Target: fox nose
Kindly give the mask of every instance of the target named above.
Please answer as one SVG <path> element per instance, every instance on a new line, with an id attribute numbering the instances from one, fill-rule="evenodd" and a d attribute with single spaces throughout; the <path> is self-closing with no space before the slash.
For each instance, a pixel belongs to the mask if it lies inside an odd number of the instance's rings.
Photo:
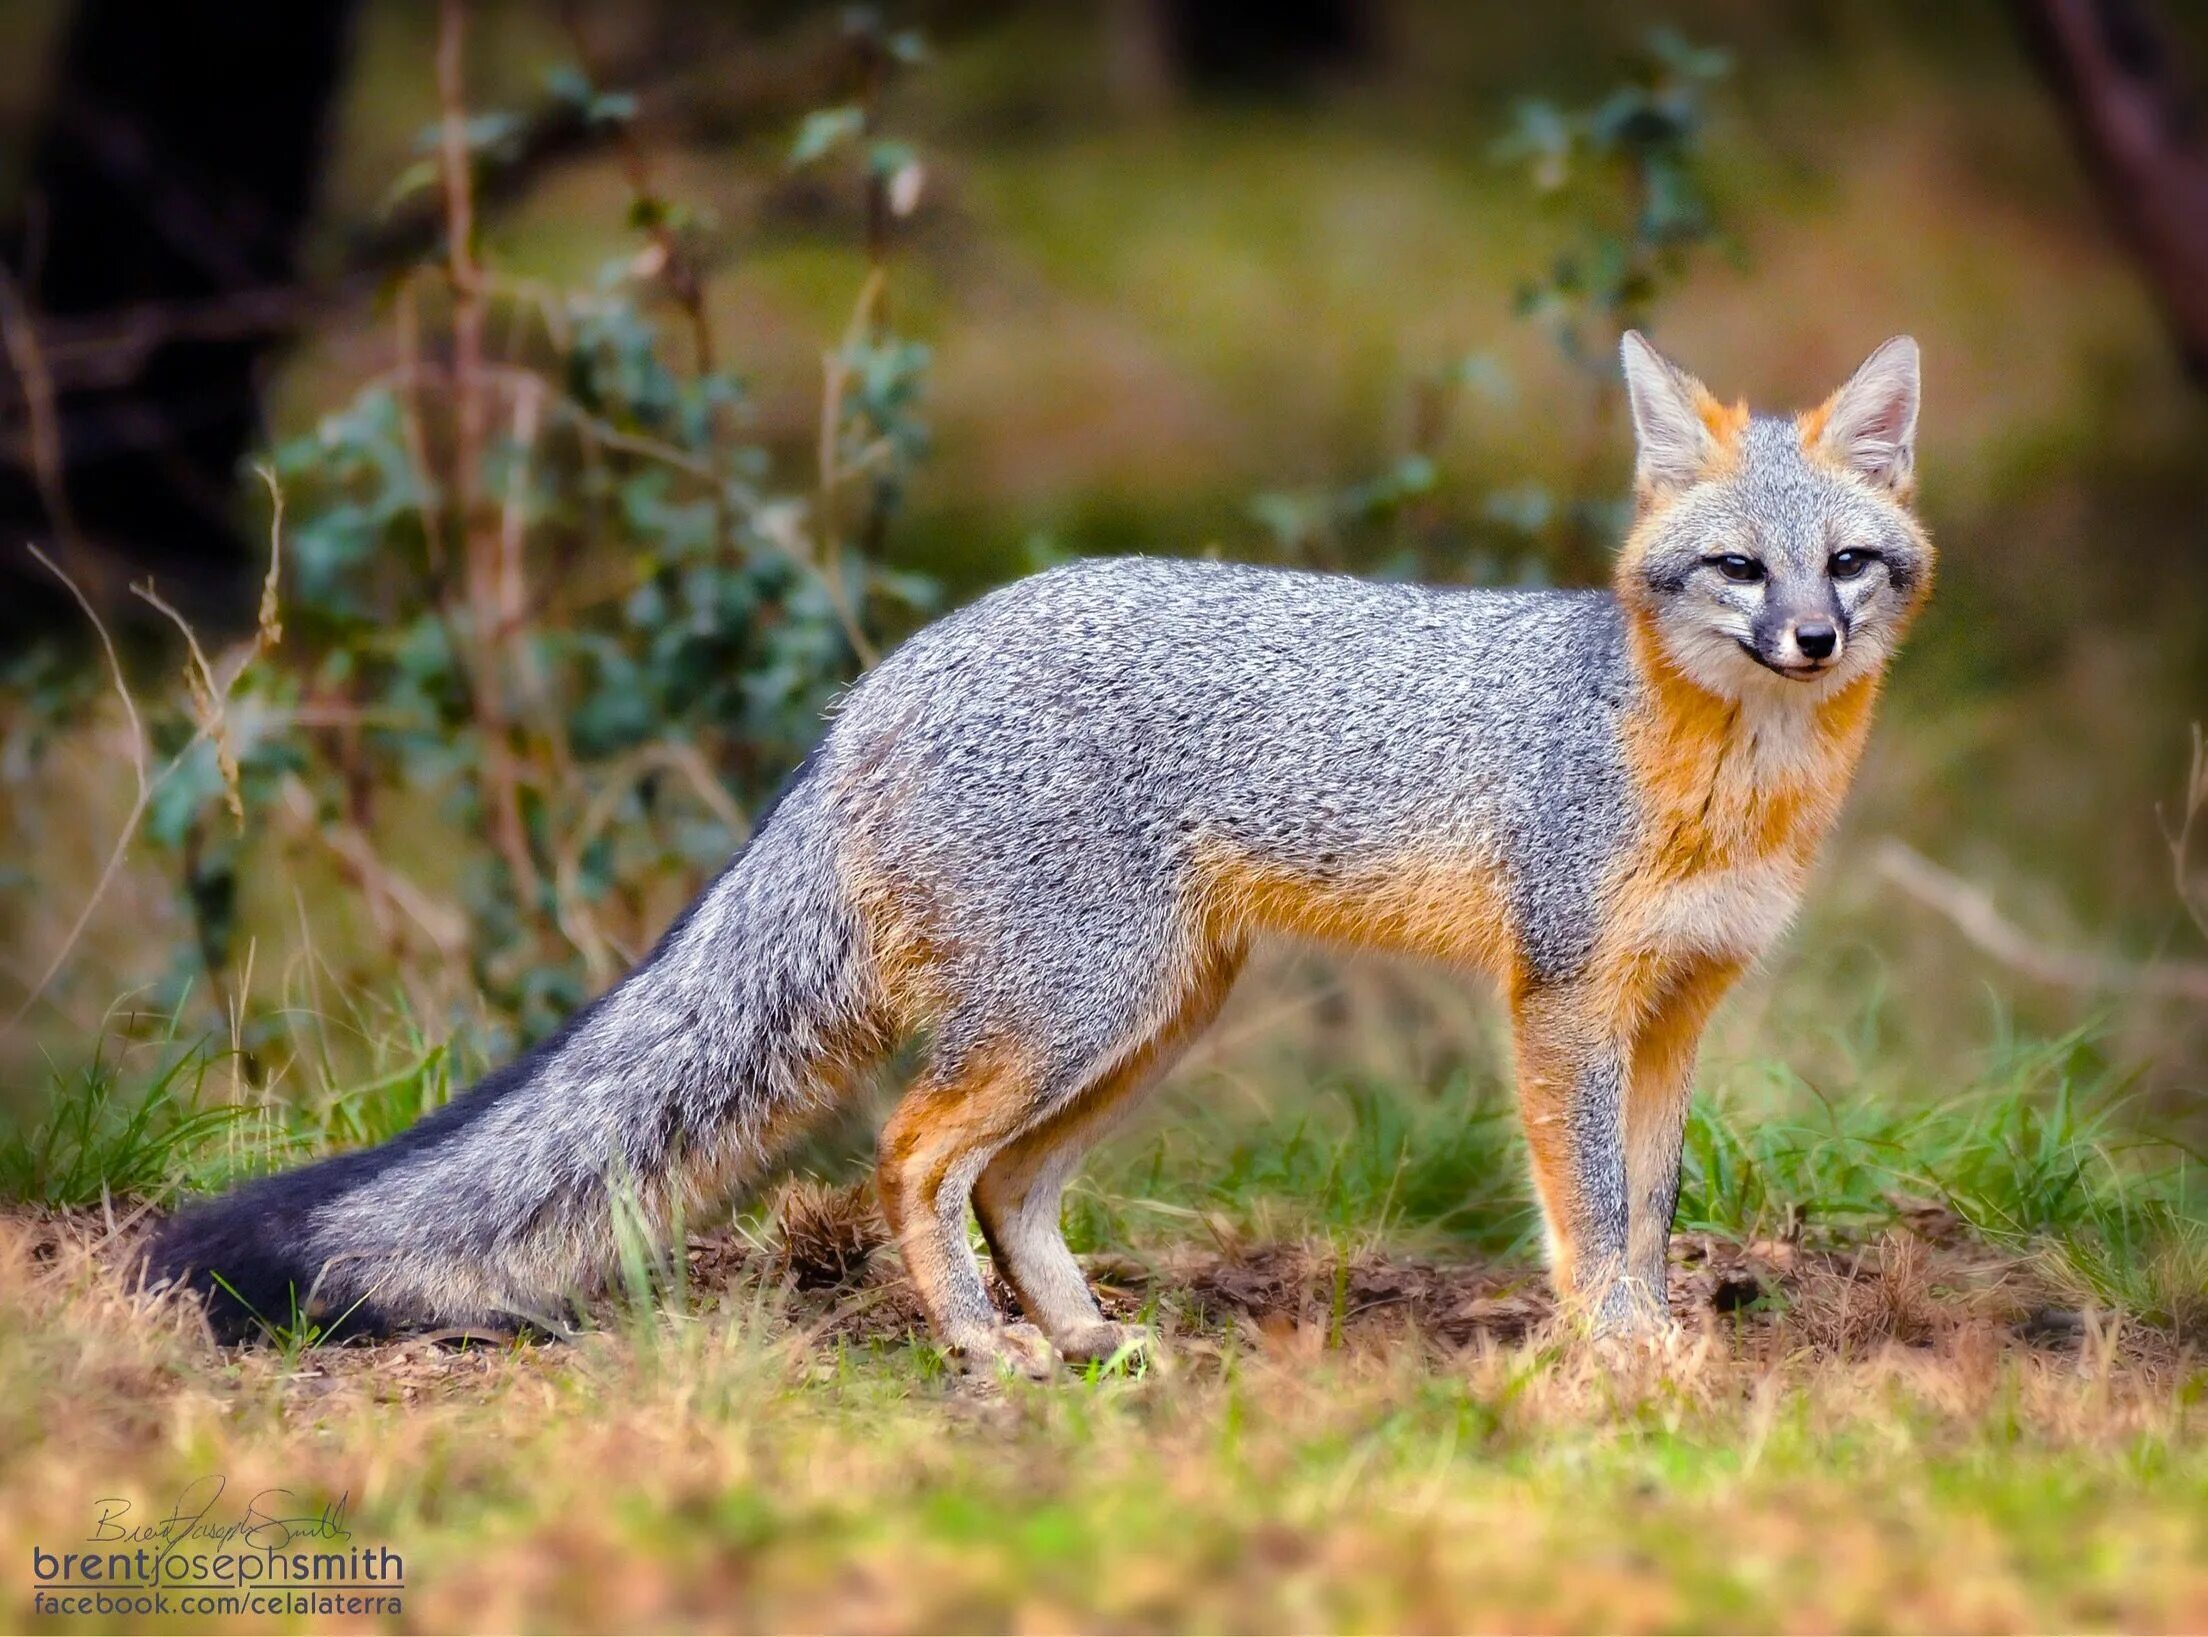
<path id="1" fill-rule="evenodd" d="M 1821 621 L 1807 621 L 1795 627 L 1795 641 L 1804 655 L 1814 661 L 1831 657 L 1837 645 L 1837 630 L 1832 624 Z"/>

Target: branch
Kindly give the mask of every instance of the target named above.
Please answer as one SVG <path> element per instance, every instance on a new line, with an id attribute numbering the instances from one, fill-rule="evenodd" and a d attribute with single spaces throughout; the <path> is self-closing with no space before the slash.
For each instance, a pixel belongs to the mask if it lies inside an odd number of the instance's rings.
<path id="1" fill-rule="evenodd" d="M 531 907 L 541 900 L 541 882 L 531 851 L 520 795 L 521 778 L 510 736 L 507 655 L 512 645 L 501 606 L 500 534 L 495 522 L 481 515 L 483 459 L 487 445 L 489 402 L 486 372 L 484 279 L 476 251 L 474 177 L 467 135 L 464 0 L 440 0 L 436 74 L 440 111 L 440 166 L 446 221 L 446 272 L 452 295 L 453 439 L 450 494 L 455 544 L 460 554 L 470 614 L 468 659 L 484 755 L 484 774 L 493 839 L 506 863 L 514 891 Z"/>
<path id="2" fill-rule="evenodd" d="M 750 830 L 744 815 L 693 744 L 686 741 L 666 740 L 640 746 L 618 761 L 587 805 L 574 830 L 560 848 L 555 866 L 555 913 L 563 932 L 584 956 L 594 982 L 603 984 L 619 973 L 619 965 L 634 961 L 631 953 L 617 950 L 598 924 L 581 887 L 583 855 L 612 822 L 620 802 L 646 774 L 672 772 L 686 779 L 702 805 L 720 822 L 738 846 Z"/>
<path id="3" fill-rule="evenodd" d="M 832 62 L 816 49 L 800 9 L 797 24 L 781 36 L 759 37 L 756 22 L 736 8 L 716 19 L 712 8 L 651 7 L 641 30 L 624 30 L 622 43 L 604 52 L 592 51 L 586 65 L 593 83 L 633 91 L 654 108 L 653 127 L 702 145 L 722 145 L 784 130 L 825 95 Z M 513 137 L 476 158 L 475 197 L 481 214 L 524 199 L 542 178 L 563 164 L 626 140 L 620 128 L 594 124 L 567 98 L 550 98 L 521 113 Z M 349 237 L 342 260 L 347 274 L 378 279 L 433 254 L 447 228 L 443 203 L 432 192 L 414 197 Z"/>
<path id="4" fill-rule="evenodd" d="M 2011 9 L 2031 55 L 2060 103 L 2105 208 L 2128 243 L 2162 307 L 2189 375 L 2208 389 L 2208 124 L 2196 88 L 2188 84 L 2150 0 L 2011 0 Z"/>
<path id="5" fill-rule="evenodd" d="M 2053 987 L 2093 992 L 2123 991 L 2208 1004 L 2208 963 L 2176 963 L 2142 967 L 2089 953 L 2046 946 L 2000 913 L 1989 891 L 1945 869 L 1898 840 L 1889 838 L 1877 850 L 1875 861 L 1880 874 L 1906 894 L 1950 922 L 1968 942 L 1998 962 L 2032 980 Z"/>
<path id="6" fill-rule="evenodd" d="M 304 285 L 272 285 L 199 296 L 129 302 L 82 315 L 42 315 L 38 335 L 52 392 L 57 396 L 123 386 L 137 379 L 154 352 L 176 343 L 283 337 L 343 302 L 373 294 L 374 281 L 358 275 L 324 290 Z"/>
<path id="7" fill-rule="evenodd" d="M 367 836 L 344 821 L 320 821 L 310 793 L 296 777 L 287 779 L 282 789 L 283 808 L 302 834 L 313 836 L 327 848 L 349 881 L 367 895 L 372 907 L 386 903 L 397 908 L 421 930 L 441 958 L 454 965 L 464 961 L 466 950 L 466 922 L 459 912 L 437 901 L 405 874 L 382 859 Z"/>
<path id="8" fill-rule="evenodd" d="M 53 379 L 29 307 L 6 268 L 0 266 L 0 336 L 23 397 L 28 429 L 28 465 L 59 549 L 80 571 L 88 565 L 66 485 L 65 454 Z M 89 611 L 90 604 L 78 585 L 61 575 L 75 599 Z M 60 576 L 61 571 L 49 562 L 47 566 Z"/>

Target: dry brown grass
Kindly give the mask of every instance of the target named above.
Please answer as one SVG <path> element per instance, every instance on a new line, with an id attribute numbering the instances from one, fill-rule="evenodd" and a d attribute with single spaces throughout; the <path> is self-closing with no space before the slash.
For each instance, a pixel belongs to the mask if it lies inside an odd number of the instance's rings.
<path id="1" fill-rule="evenodd" d="M 2208 1617 L 2208 1468 L 2198 1451 L 2202 1366 L 2148 1333 L 2091 1315 L 2051 1320 L 2030 1271 L 1905 1231 L 1849 1254 L 1682 1242 L 1674 1294 L 1690 1327 L 1671 1350 L 1600 1356 L 1546 1339 L 1542 1297 L 1513 1270 L 1336 1256 L 1310 1247 L 1231 1248 L 1098 1266 L 1112 1302 L 1162 1313 L 1177 1343 L 1173 1376 L 1017 1385 L 959 1382 L 915 1345 L 893 1258 L 828 1262 L 866 1240 L 863 1200 L 811 1189 L 783 1202 L 778 1230 L 694 1241 L 685 1302 L 555 1346 L 452 1350 L 419 1341 L 317 1352 L 212 1349 L 189 1314 L 130 1290 L 116 1273 L 127 1238 L 96 1217 L 0 1218 L 0 1538 L 23 1548 L 78 1539 L 102 1496 L 164 1506 L 187 1482 L 220 1472 L 234 1497 L 270 1487 L 347 1500 L 350 1528 L 406 1554 L 408 1628 L 791 1627 L 857 1629 L 1152 1627 L 1569 1628 L 1584 1627 L 2198 1628 Z M 37 1623 L 21 1570 L 5 1591 L 11 1623 Z"/>

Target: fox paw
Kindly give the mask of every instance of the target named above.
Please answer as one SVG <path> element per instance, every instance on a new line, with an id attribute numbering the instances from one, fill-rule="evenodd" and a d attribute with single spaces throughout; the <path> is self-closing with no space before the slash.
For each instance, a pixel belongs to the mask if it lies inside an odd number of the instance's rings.
<path id="1" fill-rule="evenodd" d="M 946 1349 L 956 1366 L 966 1374 L 1016 1376 L 1032 1380 L 1046 1380 L 1057 1372 L 1058 1354 L 1040 1330 L 1027 1323 L 1001 1324 Z"/>
<path id="2" fill-rule="evenodd" d="M 1622 1356 L 1647 1352 L 1661 1356 L 1675 1349 L 1684 1336 L 1684 1330 L 1664 1306 L 1652 1299 L 1644 1288 L 1636 1283 L 1620 1282 L 1583 1316 L 1583 1334 L 1601 1353 Z"/>
<path id="3" fill-rule="evenodd" d="M 1165 1364 L 1166 1356 L 1162 1343 L 1156 1332 L 1147 1326 L 1100 1320 L 1059 1337 L 1059 1350 L 1069 1364 L 1107 1363 L 1117 1358 L 1123 1362 L 1141 1359 L 1148 1367 L 1157 1368 Z"/>

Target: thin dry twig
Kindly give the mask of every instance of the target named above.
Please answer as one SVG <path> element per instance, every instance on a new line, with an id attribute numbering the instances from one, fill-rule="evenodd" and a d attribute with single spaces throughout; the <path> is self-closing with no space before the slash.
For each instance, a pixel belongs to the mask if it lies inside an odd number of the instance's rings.
<path id="1" fill-rule="evenodd" d="M 2208 963 L 2168 963 L 2142 966 L 2089 953 L 2047 946 L 2003 915 L 1986 889 L 1941 867 L 1898 840 L 1889 838 L 1880 845 L 1875 860 L 1880 873 L 1908 896 L 1942 916 L 1974 946 L 2007 967 L 2048 986 L 2087 991 L 2130 992 L 2208 1004 Z"/>
<path id="2" fill-rule="evenodd" d="M 130 585 L 130 592 L 165 617 L 182 633 L 189 657 L 184 679 L 193 718 L 203 735 L 213 740 L 226 803 L 241 831 L 245 821 L 239 764 L 229 735 L 224 703 L 227 691 L 220 684 L 192 626 L 175 607 L 158 594 L 151 579 Z"/>
<path id="3" fill-rule="evenodd" d="M 67 491 L 63 449 L 55 388 L 29 307 L 8 271 L 0 266 L 0 339 L 23 392 L 29 436 L 29 463 L 36 489 L 64 555 L 82 571 L 90 570 Z M 75 585 L 70 589 L 80 603 L 87 601 Z"/>
<path id="4" fill-rule="evenodd" d="M 243 674 L 281 640 L 279 589 L 282 555 L 283 500 L 280 488 L 269 468 L 258 468 L 271 494 L 270 561 L 257 611 L 254 637 L 244 645 L 226 678 L 219 678 L 195 631 L 183 614 L 158 594 L 151 579 L 131 586 L 131 592 L 170 620 L 184 637 L 190 662 L 185 674 L 195 725 L 214 743 L 224 787 L 226 803 L 242 833 L 245 817 L 239 769 L 227 719 L 228 698 Z"/>
<path id="5" fill-rule="evenodd" d="M 56 562 L 34 545 L 28 547 L 34 557 L 59 579 L 92 624 L 105 652 L 115 688 L 123 702 L 131 737 L 131 756 L 136 788 L 133 801 L 95 883 L 63 939 L 25 996 L 0 1028 L 0 1040 L 10 1036 L 42 998 L 79 943 L 95 911 L 119 873 L 130 844 L 156 790 L 198 744 L 199 732 L 160 771 L 149 774 L 146 742 L 139 715 L 107 629 L 81 588 Z"/>
<path id="6" fill-rule="evenodd" d="M 618 974 L 618 966 L 630 958 L 604 933 L 581 891 L 582 855 L 612 821 L 621 799 L 647 774 L 661 770 L 681 775 L 700 801 L 739 843 L 748 834 L 749 822 L 693 744 L 673 739 L 640 746 L 616 762 L 560 849 L 555 871 L 555 912 L 564 933 L 583 955 L 594 982 L 603 983 Z"/>
<path id="7" fill-rule="evenodd" d="M 839 345 L 823 355 L 824 377 L 817 455 L 819 471 L 819 540 L 808 564 L 823 587 L 861 665 L 871 667 L 879 657 L 847 599 L 842 583 L 838 494 L 848 474 L 841 466 L 840 451 L 844 400 L 850 377 L 848 358 L 872 328 L 876 308 L 886 287 L 887 269 L 878 262 L 868 272 Z"/>
<path id="8" fill-rule="evenodd" d="M 26 544 L 30 554 L 60 580 L 91 624 L 102 647 L 114 690 L 123 708 L 129 731 L 133 768 L 139 797 L 142 802 L 148 794 L 149 778 L 146 744 L 140 717 L 110 634 L 87 596 L 64 570 L 34 544 Z"/>
<path id="9" fill-rule="evenodd" d="M 2191 869 L 2191 855 L 2195 829 L 2203 814 L 2208 812 L 2208 739 L 2199 723 L 2191 729 L 2191 755 L 2182 814 L 2174 829 L 2163 817 L 2163 831 L 2171 852 L 2174 887 L 2178 898 L 2202 936 L 2208 938 L 2208 888 L 2196 886 Z"/>
<path id="10" fill-rule="evenodd" d="M 81 939 L 91 917 L 119 872 L 129 845 L 159 783 L 179 764 L 191 745 L 157 775 L 149 775 L 145 740 L 137 710 L 107 629 L 81 588 L 55 561 L 33 545 L 28 548 L 34 557 L 59 579 L 93 625 L 108 660 L 114 685 L 122 700 L 130 727 L 132 763 L 136 782 L 135 798 L 101 871 L 66 935 L 19 1005 L 0 1028 L 0 1040 L 9 1037 L 41 999 Z"/>
<path id="11" fill-rule="evenodd" d="M 284 495 L 273 467 L 258 463 L 255 468 L 269 494 L 271 505 L 270 540 L 270 561 L 263 583 L 261 600 L 256 615 L 256 631 L 265 649 L 280 644 L 282 637 L 279 596 L 282 554 L 281 546 L 285 509 Z"/>
<path id="12" fill-rule="evenodd" d="M 242 824 L 243 810 L 237 783 L 237 766 L 229 744 L 226 711 L 230 694 L 246 670 L 281 639 L 278 592 L 281 563 L 282 500 L 272 474 L 263 471 L 273 498 L 269 570 L 264 582 L 255 633 L 225 679 L 218 678 L 193 628 L 149 583 L 131 589 L 176 624 L 186 640 L 191 662 L 186 676 L 193 703 L 194 733 L 158 771 L 151 770 L 147 735 L 109 631 L 79 584 L 35 544 L 26 549 L 64 585 L 95 630 L 126 718 L 135 796 L 101 871 L 65 937 L 19 1005 L 0 1028 L 0 1040 L 11 1034 L 41 999 L 78 944 L 96 908 L 110 888 L 158 788 L 178 770 L 203 740 L 215 741 L 231 808 Z"/>

